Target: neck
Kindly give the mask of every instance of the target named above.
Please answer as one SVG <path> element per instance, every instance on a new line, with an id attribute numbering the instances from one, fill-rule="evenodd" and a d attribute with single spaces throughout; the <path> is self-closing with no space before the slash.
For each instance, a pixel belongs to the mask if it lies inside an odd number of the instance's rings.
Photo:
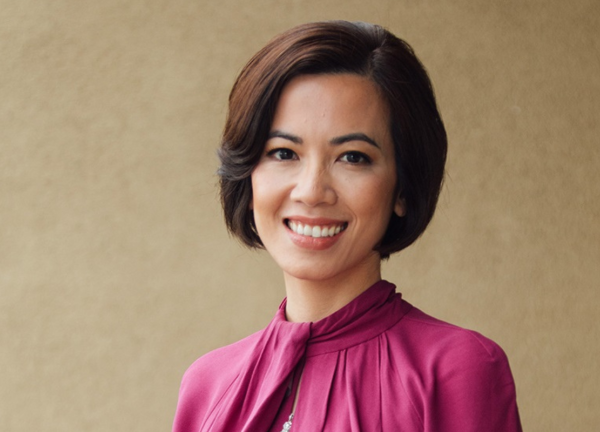
<path id="1" fill-rule="evenodd" d="M 381 279 L 380 266 L 358 275 L 354 273 L 323 280 L 309 280 L 296 278 L 289 274 L 284 274 L 287 295 L 286 314 L 287 320 L 291 322 L 314 322 L 324 318 L 342 308 Z"/>

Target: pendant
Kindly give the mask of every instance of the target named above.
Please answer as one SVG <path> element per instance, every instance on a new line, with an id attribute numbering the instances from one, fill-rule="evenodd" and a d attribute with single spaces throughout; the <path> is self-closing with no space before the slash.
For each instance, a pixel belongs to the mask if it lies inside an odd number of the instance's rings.
<path id="1" fill-rule="evenodd" d="M 288 421 L 285 422 L 283 426 L 283 428 L 281 432 L 288 432 L 291 428 L 292 424 L 292 420 L 294 416 L 294 413 L 292 413 L 289 417 Z"/>

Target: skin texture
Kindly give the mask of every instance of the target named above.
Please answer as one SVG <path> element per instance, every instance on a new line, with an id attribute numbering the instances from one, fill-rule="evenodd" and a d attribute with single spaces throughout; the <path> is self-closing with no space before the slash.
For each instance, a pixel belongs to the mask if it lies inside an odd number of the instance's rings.
<path id="1" fill-rule="evenodd" d="M 299 76 L 284 88 L 278 104 L 263 155 L 252 175 L 253 200 L 251 204 L 258 232 L 267 250 L 283 271 L 288 299 L 286 313 L 289 321 L 316 321 L 338 310 L 380 279 L 380 255 L 372 249 L 382 238 L 393 210 L 401 217 L 405 210 L 403 202 L 394 195 L 396 173 L 393 144 L 389 126 L 389 109 L 375 86 L 369 79 L 353 74 Z M 313 238 L 294 233 L 287 224 L 288 219 L 313 226 L 343 227 L 340 233 L 332 237 Z"/>

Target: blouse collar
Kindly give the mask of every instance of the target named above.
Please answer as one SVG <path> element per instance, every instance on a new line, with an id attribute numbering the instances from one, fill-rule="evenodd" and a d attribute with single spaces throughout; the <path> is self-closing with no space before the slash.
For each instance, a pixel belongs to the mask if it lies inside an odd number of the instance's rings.
<path id="1" fill-rule="evenodd" d="M 281 329 L 285 333 L 304 333 L 306 344 L 306 357 L 344 349 L 362 343 L 379 335 L 397 323 L 408 310 L 404 310 L 408 304 L 401 302 L 401 294 L 395 292 L 395 285 L 384 280 L 380 280 L 358 296 L 345 306 L 332 314 L 318 321 L 310 323 L 293 323 L 286 321 L 285 314 L 286 298 L 282 303 L 272 323 Z"/>

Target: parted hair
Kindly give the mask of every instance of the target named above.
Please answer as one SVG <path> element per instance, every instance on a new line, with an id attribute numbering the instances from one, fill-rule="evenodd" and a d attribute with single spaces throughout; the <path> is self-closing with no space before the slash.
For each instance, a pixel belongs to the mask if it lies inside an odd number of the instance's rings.
<path id="1" fill-rule="evenodd" d="M 446 132 L 437 107 L 432 86 L 426 71 L 408 44 L 380 26 L 360 22 L 328 21 L 299 25 L 277 36 L 253 56 L 240 73 L 229 95 L 229 108 L 221 144 L 218 153 L 221 164 L 219 169 L 221 201 L 228 230 L 249 247 L 263 247 L 250 208 L 252 197 L 251 175 L 262 156 L 282 88 L 295 76 L 317 74 L 356 74 L 369 79 L 378 86 L 390 110 L 390 126 L 393 142 L 397 176 L 396 181 L 396 192 L 405 202 L 406 211 L 403 217 L 392 214 L 387 230 L 376 249 L 384 259 L 410 245 L 423 233 L 434 214 L 443 180 L 447 149 Z"/>

